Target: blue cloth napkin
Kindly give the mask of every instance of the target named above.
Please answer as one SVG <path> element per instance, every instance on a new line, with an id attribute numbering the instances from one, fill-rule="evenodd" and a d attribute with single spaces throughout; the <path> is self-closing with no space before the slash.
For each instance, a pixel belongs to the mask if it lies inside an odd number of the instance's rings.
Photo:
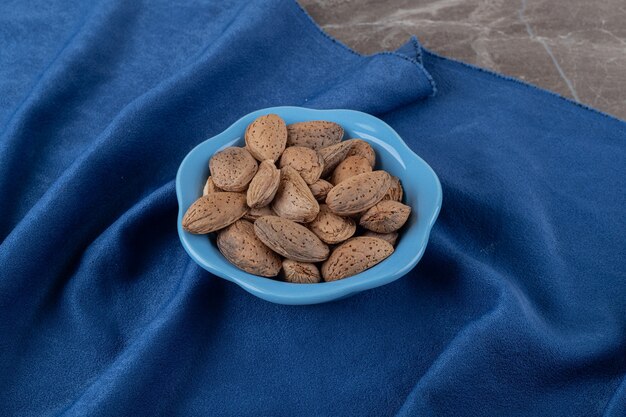
<path id="1" fill-rule="evenodd" d="M 626 408 L 626 123 L 533 87 L 423 51 L 413 38 L 397 52 L 361 56 L 324 35 L 295 2 L 230 0 L 216 2 L 31 0 L 0 2 L 0 416 L 141 416 L 171 415 L 278 416 L 625 416 Z M 277 105 L 357 109 L 383 117 L 435 170 L 443 183 L 444 205 L 424 258 L 410 274 L 392 284 L 331 304 L 298 307 L 270 304 L 197 267 L 184 252 L 177 238 L 174 178 L 180 161 L 192 147 L 252 110 Z"/>

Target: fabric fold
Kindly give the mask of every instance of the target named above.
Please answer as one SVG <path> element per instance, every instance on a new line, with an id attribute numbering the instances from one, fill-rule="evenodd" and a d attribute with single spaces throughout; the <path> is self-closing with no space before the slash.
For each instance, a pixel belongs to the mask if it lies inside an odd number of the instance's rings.
<path id="1" fill-rule="evenodd" d="M 367 62 L 359 63 L 359 68 L 353 68 L 347 73 L 341 76 L 339 81 L 324 88 L 324 91 L 306 99 L 302 104 L 311 107 L 321 107 L 318 103 L 333 102 L 340 108 L 346 108 L 357 109 L 374 114 L 383 114 L 411 102 L 429 97 L 435 94 L 435 88 L 434 83 L 424 68 L 414 59 L 402 54 L 394 52 L 376 54 L 367 58 Z M 361 91 L 358 97 L 347 93 L 357 88 Z M 387 74 L 383 78 L 381 74 Z"/>

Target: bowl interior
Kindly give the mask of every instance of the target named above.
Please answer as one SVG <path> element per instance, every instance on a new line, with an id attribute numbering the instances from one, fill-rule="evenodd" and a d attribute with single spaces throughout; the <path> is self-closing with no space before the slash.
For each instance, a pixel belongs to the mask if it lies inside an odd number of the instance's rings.
<path id="1" fill-rule="evenodd" d="M 400 277 L 412 269 L 421 257 L 425 249 L 430 231 L 438 215 L 441 204 L 441 187 L 436 175 L 427 164 L 410 150 L 393 129 L 379 119 L 364 113 L 348 110 L 318 110 L 294 107 L 276 107 L 260 110 L 246 115 L 220 134 L 200 144 L 190 152 L 181 164 L 177 177 L 176 186 L 179 205 L 178 230 L 181 241 L 186 251 L 200 266 L 214 274 L 236 283 L 248 291 L 266 300 L 286 304 L 312 304 L 342 298 L 363 290 L 383 285 Z M 182 230 L 181 221 L 186 210 L 202 193 L 203 186 L 209 174 L 208 161 L 214 153 L 228 146 L 244 146 L 243 134 L 247 125 L 259 116 L 268 113 L 279 114 L 288 124 L 308 120 L 330 120 L 342 125 L 346 133 L 344 138 L 360 138 L 369 142 L 376 152 L 378 169 L 383 169 L 400 178 L 404 189 L 404 203 L 412 207 L 411 216 L 402 230 L 394 253 L 378 265 L 357 275 L 339 281 L 315 284 L 294 284 L 256 276 L 240 270 L 226 260 L 219 252 L 213 238 L 209 238 L 205 235 L 193 235 Z"/>

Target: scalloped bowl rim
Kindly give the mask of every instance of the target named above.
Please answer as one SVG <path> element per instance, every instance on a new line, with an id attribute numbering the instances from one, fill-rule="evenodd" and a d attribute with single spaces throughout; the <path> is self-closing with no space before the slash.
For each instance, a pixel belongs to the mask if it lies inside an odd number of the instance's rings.
<path id="1" fill-rule="evenodd" d="M 438 177 L 429 165 L 411 150 L 395 131 L 383 121 L 369 114 L 353 110 L 340 109 L 322 110 L 289 106 L 282 106 L 257 110 L 242 117 L 222 132 L 200 143 L 190 151 L 180 164 L 176 179 L 176 191 L 179 209 L 177 220 L 177 229 L 182 245 L 191 258 L 200 266 L 213 274 L 237 284 L 247 291 L 265 300 L 283 304 L 314 304 L 344 298 L 355 293 L 387 284 L 407 274 L 420 260 L 426 248 L 431 230 L 438 216 L 442 202 L 442 190 Z M 212 154 L 223 148 L 243 141 L 243 133 L 250 122 L 262 114 L 277 113 L 289 123 L 310 120 L 330 120 L 346 126 L 354 125 L 363 130 L 358 136 L 373 144 L 379 155 L 382 149 L 389 154 L 384 157 L 392 158 L 406 170 L 405 174 L 392 173 L 400 178 L 406 191 L 422 186 L 429 192 L 429 201 L 418 203 L 427 205 L 416 214 L 414 209 L 411 215 L 418 218 L 403 229 L 395 251 L 392 255 L 377 265 L 354 276 L 337 281 L 314 284 L 294 284 L 253 275 L 239 269 L 225 260 L 216 247 L 206 236 L 189 234 L 182 229 L 181 219 L 189 205 L 199 197 L 198 178 L 203 184 L 208 174 L 208 160 Z M 195 186 L 188 185 L 190 177 L 195 179 Z M 417 179 L 410 175 L 418 172 L 422 175 Z M 189 180 L 184 186 L 183 180 Z"/>

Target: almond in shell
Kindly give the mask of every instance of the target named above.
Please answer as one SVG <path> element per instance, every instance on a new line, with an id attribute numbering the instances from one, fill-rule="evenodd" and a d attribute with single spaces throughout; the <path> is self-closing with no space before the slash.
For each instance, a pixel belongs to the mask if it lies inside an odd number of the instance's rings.
<path id="1" fill-rule="evenodd" d="M 397 232 L 385 233 L 380 233 L 369 231 L 364 232 L 362 236 L 366 237 L 370 237 L 382 239 L 390 244 L 395 247 L 398 238 L 398 234 Z"/>
<path id="2" fill-rule="evenodd" d="M 277 169 L 272 160 L 267 160 L 260 163 L 258 171 L 250 183 L 247 192 L 247 203 L 250 208 L 258 208 L 266 206 L 271 203 L 277 191 L 280 181 L 280 171 Z"/>
<path id="3" fill-rule="evenodd" d="M 183 229 L 191 233 L 198 234 L 207 234 L 221 229 L 233 223 L 245 215 L 248 209 L 246 205 L 246 194 L 229 192 L 220 192 L 218 193 L 211 193 L 196 200 L 187 210 L 182 220 Z"/>
<path id="4" fill-rule="evenodd" d="M 390 187 L 386 194 L 383 198 L 383 200 L 391 200 L 401 202 L 403 197 L 403 189 L 399 178 L 392 175 L 392 182 Z"/>
<path id="5" fill-rule="evenodd" d="M 310 190 L 318 202 L 324 202 L 328 193 L 334 186 L 326 180 L 320 179 L 314 183 L 309 186 Z"/>
<path id="6" fill-rule="evenodd" d="M 351 148 L 347 156 L 353 156 L 357 155 L 366 158 L 369 162 L 371 167 L 374 168 L 376 160 L 375 152 L 369 143 L 361 139 L 350 139 Z"/>
<path id="7" fill-rule="evenodd" d="M 285 148 L 287 140 L 287 128 L 283 119 L 279 116 L 275 114 L 267 114 L 256 119 L 248 126 L 245 132 L 245 139 L 246 147 L 253 157 L 259 161 L 270 160 L 277 161 Z"/>
<path id="8" fill-rule="evenodd" d="M 279 187 L 272 203 L 272 208 L 276 214 L 284 218 L 298 222 L 307 223 L 313 220 L 319 212 L 319 205 L 308 186 L 296 170 L 290 166 L 286 166 L 281 169 L 281 175 Z"/>
<path id="9" fill-rule="evenodd" d="M 387 172 L 380 170 L 353 176 L 333 187 L 329 192 L 326 199 L 326 203 L 332 212 L 341 216 L 348 216 L 360 213 L 368 209 L 378 203 L 386 193 L 391 183 L 391 177 Z"/>
<path id="10" fill-rule="evenodd" d="M 225 191 L 240 192 L 245 190 L 256 173 L 258 168 L 256 160 L 252 156 L 246 149 L 238 147 L 228 147 L 218 152 L 210 159 L 209 165 L 212 179 L 215 185 Z"/>
<path id="11" fill-rule="evenodd" d="M 324 168 L 321 177 L 325 178 L 331 174 L 340 162 L 341 162 L 347 157 L 350 150 L 352 146 L 353 140 L 346 140 L 333 145 L 325 147 L 319 150 L 319 152 L 322 156 L 324 160 Z"/>
<path id="12" fill-rule="evenodd" d="M 293 283 L 317 283 L 321 281 L 321 276 L 319 270 L 315 264 L 300 262 L 288 259 L 284 259 L 282 263 L 283 273 L 285 281 Z"/>
<path id="13" fill-rule="evenodd" d="M 218 192 L 222 192 L 223 190 L 216 186 L 211 176 L 209 176 L 207 180 L 203 189 L 203 196 L 208 194 L 211 193 Z"/>
<path id="14" fill-rule="evenodd" d="M 403 226 L 407 220 L 412 209 L 408 206 L 393 200 L 383 200 L 366 211 L 360 219 L 359 224 L 366 229 L 379 233 L 388 233 L 395 232 Z"/>
<path id="15" fill-rule="evenodd" d="M 321 271 L 325 281 L 334 281 L 355 275 L 377 264 L 392 254 L 394 250 L 392 245 L 381 239 L 370 237 L 355 237 L 343 243 L 334 249 L 332 253 L 322 266 Z"/>
<path id="16" fill-rule="evenodd" d="M 320 211 L 315 220 L 308 224 L 309 229 L 313 231 L 322 241 L 328 244 L 336 244 L 344 241 L 353 236 L 356 230 L 356 225 L 353 219 L 339 216 L 331 212 L 327 205 L 323 204 L 320 207 Z"/>
<path id="17" fill-rule="evenodd" d="M 373 171 L 367 159 L 361 156 L 349 156 L 336 167 L 330 179 L 330 182 L 335 185 L 340 183 L 353 176 Z"/>
<path id="18" fill-rule="evenodd" d="M 287 140 L 287 146 L 303 146 L 315 149 L 317 150 L 340 142 L 343 137 L 344 131 L 342 127 L 337 123 L 320 120 L 315 121 L 310 121 L 291 124 L 287 126 L 288 135 Z"/>
<path id="19" fill-rule="evenodd" d="M 262 242 L 272 250 L 286 258 L 301 262 L 306 262 L 310 263 L 323 261 L 329 256 L 329 248 L 311 231 L 305 227 L 288 219 L 276 216 L 262 216 L 255 221 L 254 226 L 256 234 Z"/>
<path id="20" fill-rule="evenodd" d="M 286 166 L 290 166 L 296 170 L 305 181 L 308 184 L 314 184 L 320 177 L 324 168 L 324 161 L 321 155 L 316 151 L 310 148 L 298 146 L 293 146 L 285 149 L 279 162 L 279 167 L 282 168 Z"/>
<path id="21" fill-rule="evenodd" d="M 239 268 L 249 273 L 266 277 L 273 277 L 278 275 L 282 265 L 280 257 L 266 246 L 261 241 L 255 234 L 253 224 L 245 220 L 238 220 L 218 233 L 217 240 L 218 249 L 227 260 Z"/>
<path id="22" fill-rule="evenodd" d="M 269 215 L 275 215 L 274 211 L 273 211 L 269 205 L 264 207 L 256 208 L 250 208 L 247 213 L 243 216 L 243 219 L 253 222 L 258 218 L 262 216 Z"/>

